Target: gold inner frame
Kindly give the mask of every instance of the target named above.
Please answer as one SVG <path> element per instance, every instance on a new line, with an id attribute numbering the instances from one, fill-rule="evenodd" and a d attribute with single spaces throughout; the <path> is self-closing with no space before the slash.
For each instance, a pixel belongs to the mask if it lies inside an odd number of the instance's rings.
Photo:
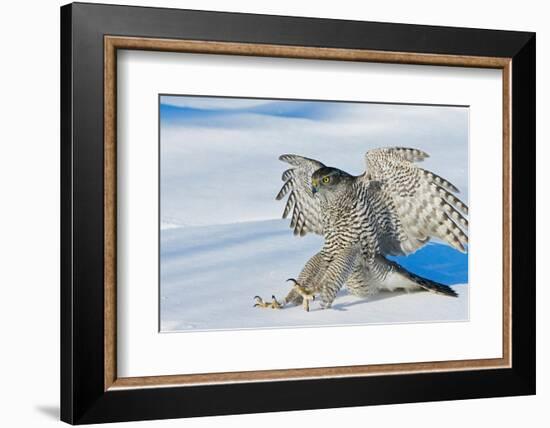
<path id="1" fill-rule="evenodd" d="M 104 387 L 105 391 L 112 389 L 230 383 L 366 376 L 373 375 L 503 368 L 511 367 L 511 209 L 512 166 L 511 161 L 511 58 L 446 55 L 295 46 L 222 42 L 180 40 L 111 36 L 104 36 Z M 503 87 L 503 322 L 502 326 L 503 340 L 502 358 L 391 364 L 252 371 L 121 378 L 117 377 L 116 262 L 116 229 L 117 225 L 116 208 L 117 171 L 116 166 L 116 127 L 117 49 L 271 57 L 427 65 L 453 66 L 502 69 Z"/>

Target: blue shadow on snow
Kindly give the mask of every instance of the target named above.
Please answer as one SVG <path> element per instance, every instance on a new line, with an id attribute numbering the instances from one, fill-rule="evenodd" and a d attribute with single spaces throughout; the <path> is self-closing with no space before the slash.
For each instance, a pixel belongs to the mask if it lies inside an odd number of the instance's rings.
<path id="1" fill-rule="evenodd" d="M 460 284 L 466 284 L 468 281 L 468 255 L 460 252 L 446 245 L 436 243 L 432 243 L 425 246 L 413 254 L 406 256 L 387 257 L 390 259 L 397 262 L 405 268 L 416 274 L 424 277 L 447 285 Z"/>

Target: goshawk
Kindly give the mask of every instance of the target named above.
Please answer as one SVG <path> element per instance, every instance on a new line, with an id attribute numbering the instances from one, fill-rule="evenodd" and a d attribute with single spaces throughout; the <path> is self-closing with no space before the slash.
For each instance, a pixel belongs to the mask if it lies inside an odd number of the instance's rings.
<path id="1" fill-rule="evenodd" d="M 284 184 L 277 196 L 277 201 L 287 197 L 283 218 L 291 217 L 290 226 L 296 235 L 302 236 L 308 233 L 324 235 L 324 247 L 308 261 L 297 279 L 292 279 L 294 286 L 281 304 L 273 297 L 274 304 L 266 304 L 262 307 L 281 307 L 289 303 L 302 304 L 309 310 L 309 301 L 319 294 L 322 307 L 330 307 L 340 289 L 345 285 L 352 294 L 364 296 L 382 289 L 422 289 L 450 296 L 457 296 L 456 292 L 447 286 L 416 275 L 385 257 L 389 255 L 407 255 L 422 247 L 432 238 L 438 238 L 461 252 L 467 251 L 468 207 L 453 194 L 460 191 L 447 180 L 414 164 L 427 158 L 428 154 L 416 149 L 395 147 L 370 150 L 365 154 L 366 170 L 362 175 L 354 176 L 336 168 L 326 166 L 317 160 L 290 154 L 281 155 L 279 159 L 293 166 L 282 174 Z"/>

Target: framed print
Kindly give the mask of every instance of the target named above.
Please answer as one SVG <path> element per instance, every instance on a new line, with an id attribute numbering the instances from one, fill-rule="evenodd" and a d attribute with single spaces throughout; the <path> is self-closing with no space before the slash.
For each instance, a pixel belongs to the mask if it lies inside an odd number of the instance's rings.
<path id="1" fill-rule="evenodd" d="M 535 35 L 531 33 L 75 3 L 61 8 L 62 246 L 61 318 L 62 420 L 74 424 L 535 394 L 535 195 Z"/>

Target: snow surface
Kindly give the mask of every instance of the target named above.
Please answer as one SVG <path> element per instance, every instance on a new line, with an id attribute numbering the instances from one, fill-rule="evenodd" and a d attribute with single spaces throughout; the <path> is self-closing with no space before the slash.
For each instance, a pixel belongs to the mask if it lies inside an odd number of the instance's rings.
<path id="1" fill-rule="evenodd" d="M 411 256 L 395 258 L 403 265 L 417 274 L 451 285 L 459 294 L 458 299 L 426 292 L 383 292 L 363 300 L 342 290 L 329 310 L 320 309 L 318 300 L 313 303 L 308 314 L 301 307 L 289 306 L 281 310 L 253 308 L 253 296 L 258 295 L 269 301 L 272 294 L 281 300 L 291 288 L 285 279 L 297 276 L 307 260 L 321 248 L 323 240 L 318 236 L 294 237 L 286 219 L 196 227 L 169 228 L 161 230 L 160 330 L 164 332 L 233 329 L 302 327 L 315 326 L 417 322 L 464 321 L 468 319 L 467 256 L 441 244 L 430 244 Z"/>

